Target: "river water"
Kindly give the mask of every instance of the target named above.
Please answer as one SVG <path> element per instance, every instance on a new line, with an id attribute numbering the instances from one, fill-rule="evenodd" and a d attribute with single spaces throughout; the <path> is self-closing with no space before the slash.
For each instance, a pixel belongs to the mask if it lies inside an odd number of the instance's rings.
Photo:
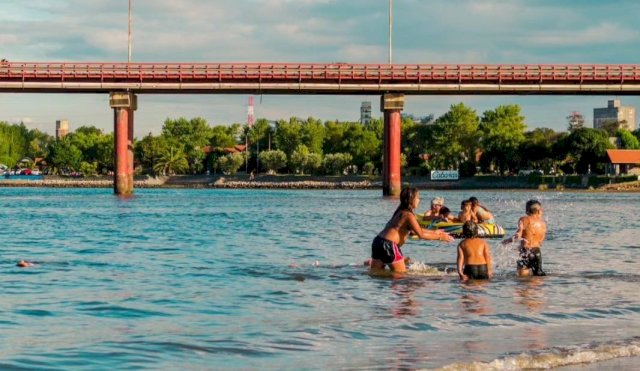
<path id="1" fill-rule="evenodd" d="M 563 366 L 580 370 L 580 364 L 614 359 L 634 366 L 640 354 L 640 276 L 637 256 L 640 252 L 640 202 L 637 194 L 570 193 L 511 191 L 422 191 L 422 212 L 434 195 L 442 196 L 456 213 L 462 199 L 476 195 L 496 216 L 498 222 L 512 235 L 527 200 L 535 197 L 542 202 L 549 231 L 542 250 L 547 277 L 522 279 L 515 277 L 515 250 L 490 239 L 496 266 L 496 276 L 492 281 L 460 284 L 454 271 L 456 243 L 409 241 L 402 250 L 416 262 L 404 279 L 370 277 L 361 262 L 370 255 L 370 243 L 397 207 L 397 200 L 381 198 L 379 191 L 221 190 L 136 190 L 134 198 L 118 199 L 107 189 L 0 188 L 0 233 L 3 243 L 0 274 L 0 369 L 9 369 L 337 369 L 510 369 Z M 37 262 L 30 268 L 15 267 L 21 258 Z"/>

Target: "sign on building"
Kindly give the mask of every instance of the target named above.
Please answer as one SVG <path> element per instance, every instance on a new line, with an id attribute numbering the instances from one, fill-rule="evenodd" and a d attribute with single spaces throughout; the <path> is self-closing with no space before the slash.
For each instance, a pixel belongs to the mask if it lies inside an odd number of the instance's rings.
<path id="1" fill-rule="evenodd" d="M 459 174 L 458 170 L 432 170 L 431 173 L 431 180 L 458 180 L 459 178 Z"/>

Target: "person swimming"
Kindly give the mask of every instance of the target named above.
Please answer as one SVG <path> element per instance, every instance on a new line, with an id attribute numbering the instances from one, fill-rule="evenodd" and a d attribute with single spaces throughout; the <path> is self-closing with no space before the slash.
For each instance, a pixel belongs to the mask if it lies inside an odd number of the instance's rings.
<path id="1" fill-rule="evenodd" d="M 478 238 L 478 225 L 472 221 L 468 221 L 463 224 L 462 233 L 464 240 L 458 245 L 457 254 L 457 271 L 459 276 L 462 281 L 466 281 L 469 279 L 490 279 L 493 275 L 493 263 L 489 245 L 484 239 Z"/>
<path id="2" fill-rule="evenodd" d="M 36 263 L 23 260 L 20 260 L 16 265 L 16 266 L 24 268 L 25 267 L 31 267 L 36 265 Z"/>

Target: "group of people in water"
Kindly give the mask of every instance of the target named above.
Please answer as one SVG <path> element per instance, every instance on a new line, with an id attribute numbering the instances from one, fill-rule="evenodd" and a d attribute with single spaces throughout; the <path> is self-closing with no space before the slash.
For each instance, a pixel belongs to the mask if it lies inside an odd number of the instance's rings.
<path id="1" fill-rule="evenodd" d="M 431 207 L 422 217 L 423 221 L 440 222 L 453 222 L 462 223 L 462 239 L 457 248 L 457 271 L 461 280 L 466 281 L 470 279 L 490 279 L 493 275 L 493 263 L 489 244 L 478 236 L 478 223 L 495 224 L 494 215 L 474 197 L 461 202 L 461 210 L 457 217 L 450 217 L 451 210 L 444 206 L 443 198 L 437 197 L 431 201 Z M 453 237 L 443 230 L 426 230 L 422 228 L 415 213 L 420 203 L 420 194 L 417 188 L 407 187 L 402 190 L 400 196 L 400 204 L 382 231 L 374 238 L 369 266 L 372 273 L 382 272 L 388 266 L 392 272 L 401 273 L 406 271 L 407 258 L 403 255 L 401 248 L 411 234 L 426 240 L 453 241 Z M 510 238 L 503 240 L 503 244 L 518 242 L 519 258 L 517 262 L 517 275 L 522 276 L 543 276 L 541 246 L 546 234 L 546 224 L 542 217 L 543 208 L 538 200 L 528 200 L 525 209 L 526 214 L 519 219 L 516 233 Z"/>
<path id="2" fill-rule="evenodd" d="M 431 207 L 422 217 L 424 221 L 441 222 L 450 222 L 463 223 L 468 221 L 472 221 L 476 223 L 483 223 L 494 224 L 495 220 L 493 215 L 486 206 L 482 206 L 479 201 L 475 196 L 461 202 L 461 208 L 457 217 L 451 216 L 451 211 L 448 207 L 444 206 L 444 199 L 440 197 L 435 197 L 431 203 Z"/>

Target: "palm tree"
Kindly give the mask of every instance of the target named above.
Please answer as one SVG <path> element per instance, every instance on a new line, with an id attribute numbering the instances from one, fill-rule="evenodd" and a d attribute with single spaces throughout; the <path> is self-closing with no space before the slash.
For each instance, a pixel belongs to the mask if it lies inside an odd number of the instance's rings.
<path id="1" fill-rule="evenodd" d="M 163 154 L 157 161 L 153 166 L 154 171 L 162 175 L 172 175 L 177 173 L 181 173 L 188 169 L 189 165 L 185 154 L 181 151 L 174 151 L 173 147 L 171 147 L 170 152 Z"/>

